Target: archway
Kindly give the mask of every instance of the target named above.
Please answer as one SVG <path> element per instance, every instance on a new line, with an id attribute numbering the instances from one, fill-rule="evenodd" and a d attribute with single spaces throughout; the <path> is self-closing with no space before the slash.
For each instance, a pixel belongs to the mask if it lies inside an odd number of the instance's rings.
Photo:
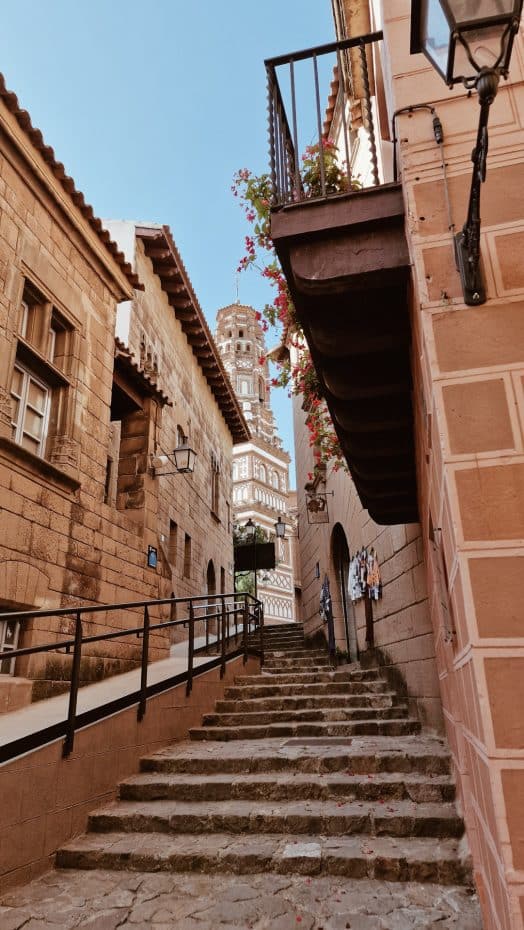
<path id="1" fill-rule="evenodd" d="M 358 660 L 358 644 L 354 611 L 348 595 L 348 580 L 350 560 L 349 549 L 345 532 L 341 524 L 337 522 L 333 529 L 331 540 L 332 561 L 337 590 L 336 592 L 344 625 L 344 632 L 347 650 L 350 661 Z"/>

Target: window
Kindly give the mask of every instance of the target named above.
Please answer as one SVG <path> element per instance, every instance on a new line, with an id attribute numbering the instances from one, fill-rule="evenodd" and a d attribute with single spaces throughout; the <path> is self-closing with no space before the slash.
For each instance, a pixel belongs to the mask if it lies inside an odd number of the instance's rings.
<path id="1" fill-rule="evenodd" d="M 244 334 L 244 330 L 243 329 L 239 329 L 238 332 L 238 336 L 239 338 L 243 338 Z"/>
<path id="2" fill-rule="evenodd" d="M 279 481 L 277 472 L 275 471 L 273 474 L 272 478 L 272 482 L 273 488 L 277 489 L 278 491 L 279 487 Z"/>
<path id="3" fill-rule="evenodd" d="M 220 483 L 220 468 L 218 458 L 213 452 L 211 458 L 211 511 L 217 518 L 219 515 L 219 505 Z"/>
<path id="4" fill-rule="evenodd" d="M 186 532 L 184 540 L 184 552 L 183 577 L 190 577 L 191 571 L 191 538 Z"/>
<path id="5" fill-rule="evenodd" d="M 239 459 L 239 478 L 244 479 L 248 477 L 248 462 L 246 458 Z"/>
<path id="6" fill-rule="evenodd" d="M 18 642 L 20 624 L 15 620 L 9 620 L 0 621 L 0 652 L 8 652 L 16 650 Z M 15 659 L 3 658 L 0 663 L 0 674 L 10 675 L 14 675 Z M 0 612 L 6 609 L 0 606 Z"/>
<path id="7" fill-rule="evenodd" d="M 51 453 L 49 440 L 66 432 L 69 379 L 67 375 L 70 364 L 73 329 L 58 310 L 27 280 L 24 287 L 20 310 L 18 342 L 10 389 L 12 403 L 11 436 L 13 441 L 39 457 L 43 457 Z"/>
<path id="8" fill-rule="evenodd" d="M 263 483 L 265 483 L 267 479 L 265 466 L 261 463 L 259 470 L 259 480 Z"/>
<path id="9" fill-rule="evenodd" d="M 176 443 L 177 447 L 184 445 L 187 441 L 187 437 L 181 425 L 177 425 L 177 429 L 176 434 L 177 432 Z"/>
<path id="10" fill-rule="evenodd" d="M 40 380 L 28 369 L 17 362 L 14 368 L 11 388 L 12 406 L 12 417 L 11 424 L 13 441 L 39 456 L 43 457 L 49 417 L 50 397 L 50 387 Z"/>
<path id="11" fill-rule="evenodd" d="M 177 556 L 177 547 L 178 527 L 176 522 L 170 519 L 169 524 L 168 558 L 169 561 L 172 566 L 176 566 Z"/>
<path id="12" fill-rule="evenodd" d="M 234 481 L 238 480 L 239 474 L 238 462 L 233 462 L 232 471 L 232 475 L 233 481 Z"/>

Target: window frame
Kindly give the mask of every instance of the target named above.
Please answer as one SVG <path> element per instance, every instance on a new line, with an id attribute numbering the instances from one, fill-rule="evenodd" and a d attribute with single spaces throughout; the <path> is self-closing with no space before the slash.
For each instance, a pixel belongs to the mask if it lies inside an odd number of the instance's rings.
<path id="1" fill-rule="evenodd" d="M 12 415 L 11 424 L 13 432 L 12 441 L 40 458 L 45 458 L 52 398 L 52 386 L 39 378 L 32 369 L 21 362 L 18 357 L 14 361 L 12 380 L 10 391 L 11 397 L 18 401 L 18 416 L 17 420 Z M 42 422 L 42 430 L 40 438 L 34 435 L 24 428 L 28 409 L 40 417 Z M 31 382 L 35 383 L 45 394 L 44 408 L 42 413 L 29 402 L 29 391 Z M 22 390 L 20 396 L 15 393 L 13 383 L 15 370 L 22 374 Z M 23 439 L 26 435 L 34 442 L 38 444 L 36 452 L 31 448 L 24 444 Z"/>

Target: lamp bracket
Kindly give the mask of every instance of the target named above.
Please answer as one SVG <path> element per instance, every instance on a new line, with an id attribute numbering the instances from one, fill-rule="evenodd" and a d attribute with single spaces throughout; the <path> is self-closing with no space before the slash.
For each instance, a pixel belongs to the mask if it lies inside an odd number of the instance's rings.
<path id="1" fill-rule="evenodd" d="M 473 170 L 467 218 L 462 230 L 454 236 L 456 265 L 461 278 L 465 304 L 475 306 L 485 303 L 486 294 L 480 266 L 480 230 L 481 226 L 480 209 L 481 185 L 485 180 L 489 142 L 488 133 L 488 124 L 490 107 L 496 95 L 500 77 L 499 72 L 494 69 L 482 68 L 474 83 L 479 95 L 480 113 L 476 144 L 472 154 Z"/>

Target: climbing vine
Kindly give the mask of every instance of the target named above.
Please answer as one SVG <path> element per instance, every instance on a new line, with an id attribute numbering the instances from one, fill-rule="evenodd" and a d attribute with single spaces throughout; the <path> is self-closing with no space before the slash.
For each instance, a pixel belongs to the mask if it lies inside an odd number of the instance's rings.
<path id="1" fill-rule="evenodd" d="M 275 251 L 270 232 L 271 180 L 268 174 L 254 175 L 245 168 L 235 174 L 232 189 L 234 196 L 238 198 L 253 232 L 245 237 L 245 249 L 237 270 L 242 273 L 253 266 L 275 291 L 274 299 L 256 314 L 264 332 L 272 328 L 279 329 L 288 345 L 296 350 L 292 356 L 276 362 L 278 374 L 272 380 L 272 386 L 288 388 L 289 394 L 302 395 L 310 444 L 313 448 L 317 466 L 330 463 L 334 470 L 347 467 L 321 388 L 301 326 L 297 318 L 290 292 Z M 347 191 L 347 178 L 340 165 L 337 147 L 330 139 L 324 139 L 321 156 L 319 145 L 308 146 L 302 158 L 301 179 L 305 198 L 318 197 L 322 191 L 321 157 L 323 161 L 325 191 L 330 194 Z M 360 187 L 359 181 L 353 180 L 352 189 Z"/>

